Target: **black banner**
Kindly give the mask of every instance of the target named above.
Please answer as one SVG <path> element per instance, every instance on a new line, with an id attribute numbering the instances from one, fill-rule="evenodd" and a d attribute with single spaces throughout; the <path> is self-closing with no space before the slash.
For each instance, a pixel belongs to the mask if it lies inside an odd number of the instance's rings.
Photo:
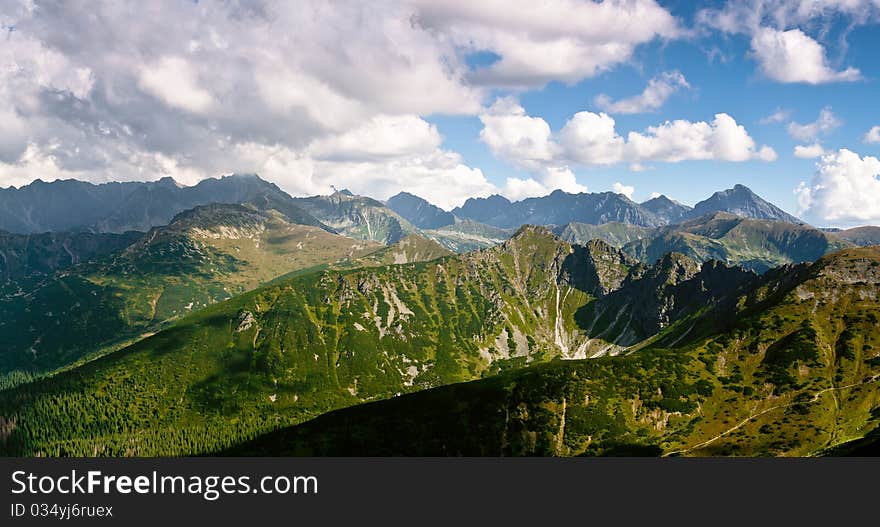
<path id="1" fill-rule="evenodd" d="M 2 458 L 2 525 L 133 525 L 238 525 L 254 521 L 276 521 L 286 525 L 396 525 L 500 523 L 546 525 L 567 519 L 582 525 L 609 520 L 625 525 L 643 521 L 661 525 L 704 524 L 734 520 L 766 525 L 771 519 L 785 523 L 829 521 L 837 525 L 868 518 L 876 497 L 876 480 L 880 459 L 528 459 L 300 458 L 26 459 Z"/>

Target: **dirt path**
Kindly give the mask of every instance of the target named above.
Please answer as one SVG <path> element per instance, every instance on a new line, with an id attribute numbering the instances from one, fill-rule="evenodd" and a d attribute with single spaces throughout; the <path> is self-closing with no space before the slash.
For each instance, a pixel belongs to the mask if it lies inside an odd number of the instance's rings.
<path id="1" fill-rule="evenodd" d="M 735 431 L 754 419 L 775 410 L 792 406 L 799 404 L 811 404 L 817 402 L 824 393 L 837 391 L 875 382 L 880 378 L 880 374 L 877 374 L 872 377 L 864 381 L 843 386 L 826 388 L 815 393 L 810 401 L 802 402 L 781 404 L 765 409 L 760 412 L 751 415 L 734 426 L 707 440 L 687 448 L 668 452 L 662 456 L 665 457 L 677 454 L 684 454 L 702 448 Z"/>

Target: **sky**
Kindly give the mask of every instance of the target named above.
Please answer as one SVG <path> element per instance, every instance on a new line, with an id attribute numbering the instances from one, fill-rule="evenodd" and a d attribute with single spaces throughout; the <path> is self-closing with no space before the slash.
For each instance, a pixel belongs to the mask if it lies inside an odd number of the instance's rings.
<path id="1" fill-rule="evenodd" d="M 326 194 L 333 186 L 384 199 L 405 189 L 449 210 L 471 197 L 501 194 L 513 200 L 552 192 L 618 192 L 640 202 L 660 193 L 690 205 L 738 182 L 814 225 L 844 227 L 880 223 L 880 0 L 735 1 L 731 2 L 530 0 L 354 1 L 190 0 L 55 2 L 0 0 L 0 187 L 71 178 L 94 182 L 155 180 L 168 175 L 185 184 L 229 173 L 256 173 L 294 195 Z"/>

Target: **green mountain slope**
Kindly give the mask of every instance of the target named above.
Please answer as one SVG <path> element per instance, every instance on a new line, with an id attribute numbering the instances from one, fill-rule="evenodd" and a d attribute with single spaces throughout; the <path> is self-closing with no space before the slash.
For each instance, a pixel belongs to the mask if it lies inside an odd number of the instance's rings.
<path id="1" fill-rule="evenodd" d="M 348 269 L 360 267 L 371 267 L 421 262 L 433 260 L 452 255 L 452 252 L 433 240 L 417 234 L 411 234 L 394 243 L 361 257 L 340 262 L 331 267 L 338 269 Z"/>
<path id="2" fill-rule="evenodd" d="M 121 234 L 78 232 L 50 232 L 38 234 L 16 234 L 0 231 L 0 287 L 6 288 L 22 286 L 27 289 L 29 283 L 58 271 L 125 248 L 143 235 L 141 232 L 131 231 Z"/>
<path id="3" fill-rule="evenodd" d="M 255 433 L 308 419 L 331 409 L 449 383 L 464 381 L 568 353 L 583 337 L 574 320 L 574 311 L 592 298 L 589 292 L 600 286 L 583 255 L 541 228 L 523 228 L 516 236 L 496 248 L 428 262 L 341 271 L 326 271 L 292 277 L 192 314 L 170 328 L 129 347 L 49 379 L 0 393 L 0 415 L 17 423 L 7 442 L 8 451 L 29 454 L 132 454 L 201 452 L 226 446 Z"/>
<path id="4" fill-rule="evenodd" d="M 762 272 L 781 264 L 814 261 L 824 254 L 852 246 L 852 244 L 833 235 L 805 225 L 797 225 L 780 221 L 745 218 L 722 212 L 712 214 L 671 226 L 659 228 L 651 236 L 624 245 L 624 251 L 631 256 L 646 263 L 652 263 L 668 252 L 678 252 L 700 261 L 715 259 L 734 265 L 739 265 Z"/>
<path id="5" fill-rule="evenodd" d="M 837 237 L 859 246 L 865 246 L 880 245 L 880 227 L 872 226 L 862 226 L 832 233 Z"/>
<path id="6" fill-rule="evenodd" d="M 628 243 L 650 237 L 654 230 L 636 225 L 614 222 L 597 225 L 581 223 L 570 223 L 556 230 L 560 238 L 570 243 L 582 245 L 593 239 L 600 239 L 615 247 L 622 247 Z"/>
<path id="7" fill-rule="evenodd" d="M 179 214 L 168 226 L 155 228 L 124 250 L 47 277 L 32 289 L 6 294 L 0 299 L 0 339 L 4 344 L 0 357 L 0 373 L 13 376 L 49 371 L 160 328 L 169 321 L 205 306 L 241 293 L 285 273 L 363 255 L 378 249 L 380 245 L 337 236 L 317 227 L 291 223 L 288 217 L 273 209 L 266 211 L 243 205 L 207 205 Z"/>
<path id="8" fill-rule="evenodd" d="M 674 349 L 651 347 L 626 356 L 538 365 L 484 380 L 449 386 L 333 412 L 298 426 L 273 432 L 224 452 L 235 455 L 781 455 L 875 454 L 880 425 L 880 331 L 878 325 L 880 282 L 880 249 L 852 249 L 826 257 L 811 266 L 787 267 L 739 299 L 727 327 L 711 336 L 691 339 Z"/>
<path id="9" fill-rule="evenodd" d="M 458 220 L 454 224 L 437 229 L 421 231 L 423 235 L 434 240 L 451 251 L 458 253 L 463 253 L 474 250 L 486 248 L 501 244 L 514 233 L 514 229 L 504 229 L 470 220 Z"/>
<path id="10" fill-rule="evenodd" d="M 304 198 L 293 198 L 292 203 L 347 237 L 387 244 L 395 243 L 407 235 L 417 230 L 412 224 L 380 202 L 371 198 L 354 195 L 345 189 L 328 196 L 315 196 Z"/>

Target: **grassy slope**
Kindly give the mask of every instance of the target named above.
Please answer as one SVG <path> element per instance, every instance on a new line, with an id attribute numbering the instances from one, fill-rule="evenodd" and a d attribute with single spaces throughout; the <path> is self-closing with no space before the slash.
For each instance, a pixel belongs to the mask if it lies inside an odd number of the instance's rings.
<path id="1" fill-rule="evenodd" d="M 334 412 L 294 428 L 275 432 L 225 452 L 230 454 L 299 455 L 798 455 L 873 452 L 880 423 L 880 332 L 877 319 L 880 288 L 880 248 L 845 251 L 822 259 L 808 269 L 793 268 L 740 300 L 738 321 L 725 331 L 692 341 L 676 349 L 649 348 L 627 356 L 540 365 L 485 380 L 451 386 Z M 857 440 L 867 434 L 874 439 Z"/>
<path id="2" fill-rule="evenodd" d="M 825 254 L 848 247 L 852 244 L 833 235 L 805 225 L 797 225 L 775 221 L 742 218 L 726 213 L 715 214 L 675 225 L 658 229 L 653 236 L 627 244 L 623 249 L 629 255 L 643 262 L 652 263 L 670 251 L 676 251 L 700 261 L 716 259 L 731 265 L 739 265 L 762 272 L 782 264 L 813 261 Z"/>
<path id="3" fill-rule="evenodd" d="M 611 222 L 600 225 L 595 225 L 580 223 L 571 223 L 563 227 L 559 232 L 559 237 L 571 243 L 584 244 L 593 239 L 600 239 L 619 249 L 628 243 L 650 237 L 654 229 L 622 223 Z"/>
<path id="4" fill-rule="evenodd" d="M 238 205 L 211 205 L 182 214 L 169 226 L 154 229 L 125 250 L 96 261 L 71 268 L 47 278 L 25 294 L 9 294 L 0 299 L 0 338 L 5 345 L 0 357 L 0 373 L 16 378 L 15 372 L 42 372 L 69 364 L 81 358 L 110 349 L 141 334 L 154 331 L 168 322 L 189 312 L 244 292 L 287 272 L 366 254 L 382 246 L 331 234 L 317 227 L 292 224 L 276 212 L 263 212 Z"/>
<path id="5" fill-rule="evenodd" d="M 204 452 L 237 442 L 249 435 L 305 420 L 332 409 L 449 383 L 468 380 L 556 356 L 574 333 L 573 311 L 589 299 L 589 294 L 566 285 L 564 264 L 572 249 L 543 231 L 524 229 L 521 235 L 499 248 L 430 262 L 345 271 L 325 271 L 294 277 L 194 313 L 170 328 L 118 352 L 41 382 L 0 393 L 0 415 L 17 423 L 7 445 L 10 452 L 29 454 L 166 454 Z"/>

